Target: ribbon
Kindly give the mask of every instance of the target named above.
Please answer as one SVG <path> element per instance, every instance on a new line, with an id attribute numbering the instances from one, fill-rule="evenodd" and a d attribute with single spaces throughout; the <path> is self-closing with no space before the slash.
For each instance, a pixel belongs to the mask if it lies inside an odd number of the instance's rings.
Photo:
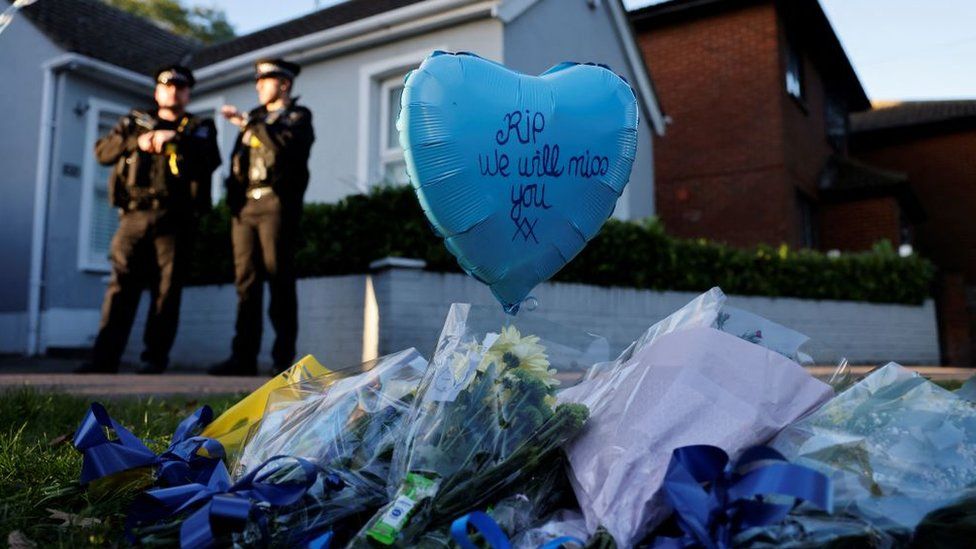
<path id="1" fill-rule="evenodd" d="M 124 471 L 149 466 L 158 466 L 157 480 L 160 484 L 170 486 L 194 482 L 206 482 L 225 453 L 220 443 L 212 439 L 191 435 L 200 431 L 213 419 L 213 413 L 209 406 L 203 406 L 180 423 L 175 432 L 170 447 L 158 456 L 153 452 L 138 438 L 109 416 L 104 406 L 96 402 L 91 404 L 90 409 L 74 434 L 73 444 L 83 455 L 80 483 L 84 485 L 101 478 Z M 116 439 L 109 439 L 109 432 L 114 432 Z"/>
<path id="2" fill-rule="evenodd" d="M 738 461 L 732 465 L 726 452 L 714 446 L 696 445 L 675 449 L 663 482 L 665 498 L 673 506 L 678 525 L 685 534 L 683 538 L 657 538 L 654 547 L 704 547 L 708 549 L 730 548 L 733 536 L 742 530 L 780 522 L 801 501 L 807 501 L 830 513 L 833 507 L 831 482 L 828 477 L 810 468 L 788 463 L 780 453 L 768 447 L 755 447 L 745 451 Z M 794 498 L 793 504 L 776 504 L 765 501 L 765 495 L 779 495 Z"/>
<path id="3" fill-rule="evenodd" d="M 304 545 L 309 549 L 330 549 L 334 535 L 332 531 L 329 531 L 321 535 L 320 535 L 309 541 Z"/>
<path id="4" fill-rule="evenodd" d="M 511 543 L 497 522 L 484 512 L 474 511 L 453 521 L 450 529 L 452 538 L 463 549 L 479 549 L 472 540 L 469 527 L 473 527 L 482 537 L 484 542 L 493 549 L 511 549 Z M 569 544 L 575 544 L 581 547 L 585 546 L 585 542 L 574 537 L 568 536 L 562 536 L 540 545 L 538 549 L 558 549 Z"/>
<path id="5" fill-rule="evenodd" d="M 180 527 L 180 547 L 185 548 L 205 548 L 215 545 L 215 533 L 240 532 L 254 517 L 267 535 L 267 513 L 272 509 L 296 504 L 315 483 L 320 470 L 308 460 L 275 455 L 233 484 L 225 466 L 219 461 L 207 484 L 193 483 L 149 490 L 137 499 L 130 510 L 127 530 L 137 523 L 158 521 L 186 513 L 190 513 Z M 279 483 L 272 478 L 290 464 L 295 464 L 302 474 L 301 482 Z M 339 491 L 346 485 L 336 474 L 328 474 L 322 483 L 327 491 Z"/>

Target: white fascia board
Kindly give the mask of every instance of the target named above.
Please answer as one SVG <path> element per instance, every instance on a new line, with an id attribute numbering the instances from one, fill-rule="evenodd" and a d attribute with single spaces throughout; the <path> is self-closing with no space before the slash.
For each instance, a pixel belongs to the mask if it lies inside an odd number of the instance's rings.
<path id="1" fill-rule="evenodd" d="M 507 24 L 515 20 L 540 0 L 503 0 L 494 8 L 493 15 L 505 24 Z"/>
<path id="2" fill-rule="evenodd" d="M 620 0 L 604 0 L 610 13 L 621 44 L 624 50 L 635 80 L 634 84 L 640 97 L 645 114 L 650 120 L 656 134 L 662 137 L 665 133 L 666 125 L 652 81 L 642 56 L 637 46 L 636 38 L 630 26 L 625 9 Z"/>
<path id="3" fill-rule="evenodd" d="M 60 70 L 75 71 L 80 68 L 90 69 L 89 73 L 98 80 L 138 92 L 144 92 L 153 86 L 153 79 L 149 76 L 80 54 L 70 52 L 46 61 L 41 67 L 45 70 L 59 71 Z"/>
<path id="4" fill-rule="evenodd" d="M 198 93 L 244 77 L 249 78 L 253 72 L 253 63 L 260 59 L 270 57 L 288 57 L 299 62 L 307 62 L 333 56 L 353 50 L 389 42 L 404 36 L 412 35 L 458 24 L 465 21 L 493 16 L 494 9 L 500 0 L 428 0 L 339 26 L 278 43 L 242 54 L 195 70 Z"/>

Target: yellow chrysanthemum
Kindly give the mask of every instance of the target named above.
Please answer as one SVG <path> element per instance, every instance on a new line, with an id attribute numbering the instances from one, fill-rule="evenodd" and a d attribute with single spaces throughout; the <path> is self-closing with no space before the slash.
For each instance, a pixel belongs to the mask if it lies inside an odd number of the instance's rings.
<path id="1" fill-rule="evenodd" d="M 554 376 L 557 371 L 549 369 L 550 363 L 544 346 L 540 344 L 540 339 L 536 336 L 527 336 L 523 337 L 515 326 L 503 327 L 500 335 L 485 353 L 478 367 L 479 371 L 485 371 L 491 364 L 495 364 L 499 371 L 517 368 L 542 381 L 548 388 L 559 383 Z"/>

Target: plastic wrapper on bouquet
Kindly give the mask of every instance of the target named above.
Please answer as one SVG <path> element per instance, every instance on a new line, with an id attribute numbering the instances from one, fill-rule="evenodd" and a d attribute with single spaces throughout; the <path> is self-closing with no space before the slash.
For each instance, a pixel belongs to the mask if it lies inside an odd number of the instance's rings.
<path id="1" fill-rule="evenodd" d="M 325 467 L 361 470 L 368 470 L 377 458 L 376 453 L 392 453 L 393 446 L 409 410 L 428 362 L 415 349 L 409 349 L 365 363 L 358 368 L 362 373 L 347 378 L 331 374 L 305 380 L 272 392 L 261 420 L 252 430 L 233 470 L 235 478 L 239 476 L 276 454 L 303 458 Z M 386 477 L 381 468 L 371 474 L 385 484 Z M 387 470 L 390 456 L 386 456 Z"/>
<path id="2" fill-rule="evenodd" d="M 557 405 L 555 391 L 580 381 L 591 364 L 608 358 L 609 348 L 605 339 L 551 323 L 526 311 L 514 320 L 496 309 L 454 304 L 450 311 L 431 362 L 423 380 L 405 432 L 395 449 L 391 483 L 391 503 L 377 513 L 360 533 L 359 544 L 413 546 L 425 532 L 439 529 L 457 517 L 512 494 L 518 484 L 557 461 L 559 448 L 578 433 L 589 415 L 586 406 L 577 404 Z"/>
<path id="3" fill-rule="evenodd" d="M 408 349 L 361 365 L 359 374 L 349 377 L 332 374 L 310 379 L 276 390 L 269 395 L 267 408 L 260 422 L 253 428 L 234 468 L 235 476 L 239 478 L 274 456 L 283 455 L 305 459 L 340 479 L 345 488 L 327 490 L 321 481 L 310 489 L 305 499 L 306 505 L 278 515 L 278 526 L 294 530 L 314 530 L 337 525 L 353 534 L 362 523 L 345 519 L 351 515 L 372 511 L 387 502 L 387 484 L 394 445 L 401 434 L 427 362 L 416 350 Z M 337 534 L 337 542 L 344 536 Z"/>
<path id="4" fill-rule="evenodd" d="M 615 361 L 594 366 L 588 376 L 592 377 L 607 369 L 613 369 L 659 338 L 672 332 L 699 327 L 711 327 L 774 351 L 793 361 L 805 366 L 822 365 L 837 366 L 839 383 L 849 383 L 849 376 L 839 375 L 846 372 L 847 361 L 845 357 L 821 341 L 816 341 L 803 334 L 751 312 L 730 306 L 727 297 L 720 288 L 715 287 L 700 295 L 664 319 L 653 325 L 619 355 Z"/>
<path id="5" fill-rule="evenodd" d="M 835 502 L 838 513 L 854 517 L 887 534 L 906 539 L 927 513 L 973 495 L 976 478 L 976 405 L 896 364 L 890 363 L 843 392 L 812 414 L 786 429 L 770 444 L 796 463 L 819 469 L 831 476 L 835 487 Z"/>
<path id="6" fill-rule="evenodd" d="M 671 512 L 661 494 L 661 484 L 674 448 L 703 444 L 718 446 L 733 456 L 747 447 L 764 443 L 786 426 L 822 404 L 834 394 L 830 387 L 809 375 L 802 366 L 786 357 L 782 349 L 773 350 L 714 328 L 724 305 L 724 295 L 715 288 L 651 328 L 613 363 L 597 365 L 584 382 L 560 392 L 558 401 L 583 404 L 590 410 L 591 418 L 583 433 L 566 448 L 571 467 L 570 477 L 591 534 L 604 525 L 620 547 L 632 547 Z"/>
<path id="7" fill-rule="evenodd" d="M 309 379 L 322 376 L 331 372 L 310 355 L 307 355 L 284 372 L 273 377 L 259 388 L 227 410 L 207 426 L 200 435 L 214 439 L 221 443 L 228 458 L 233 459 L 241 448 L 252 427 L 263 416 L 269 395 L 276 390 Z"/>

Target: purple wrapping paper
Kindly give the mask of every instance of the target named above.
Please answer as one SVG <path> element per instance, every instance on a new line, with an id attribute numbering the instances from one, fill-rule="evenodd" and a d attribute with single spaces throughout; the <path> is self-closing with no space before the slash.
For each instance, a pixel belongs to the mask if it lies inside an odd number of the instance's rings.
<path id="1" fill-rule="evenodd" d="M 786 426 L 820 406 L 834 394 L 828 385 L 813 378 L 798 364 L 777 353 L 711 328 L 692 328 L 663 335 L 618 366 L 600 371 L 595 377 L 559 393 L 559 400 L 586 404 L 592 413 L 584 432 L 567 449 L 571 470 L 569 475 L 591 534 L 601 525 L 607 528 L 621 547 L 631 547 L 671 513 L 661 494 L 661 484 L 674 448 L 705 443 L 722 448 L 733 457 L 747 447 L 766 442 Z"/>

